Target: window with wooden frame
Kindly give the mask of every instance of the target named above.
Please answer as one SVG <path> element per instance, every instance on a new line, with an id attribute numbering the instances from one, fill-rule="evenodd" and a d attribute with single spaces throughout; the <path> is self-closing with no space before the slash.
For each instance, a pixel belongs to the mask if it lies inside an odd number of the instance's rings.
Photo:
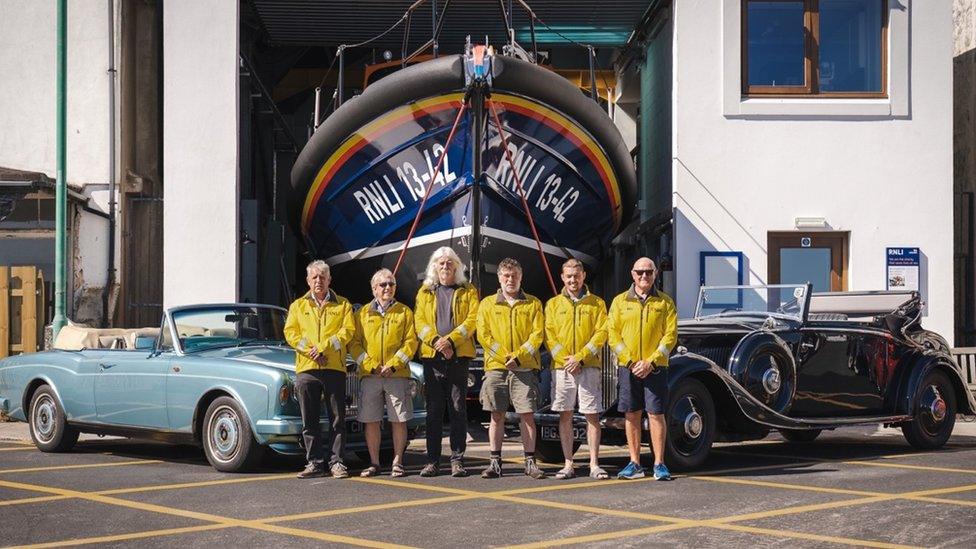
<path id="1" fill-rule="evenodd" d="M 888 0 L 742 0 L 742 94 L 749 96 L 799 96 L 874 98 L 886 98 Z"/>

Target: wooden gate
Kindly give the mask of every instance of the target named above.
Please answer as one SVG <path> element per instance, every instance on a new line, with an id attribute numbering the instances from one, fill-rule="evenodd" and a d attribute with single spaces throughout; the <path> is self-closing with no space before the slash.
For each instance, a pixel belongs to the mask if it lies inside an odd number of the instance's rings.
<path id="1" fill-rule="evenodd" d="M 16 354 L 37 352 L 42 341 L 45 321 L 45 292 L 41 270 L 34 266 L 20 266 L 14 267 L 0 266 L 0 358 Z"/>

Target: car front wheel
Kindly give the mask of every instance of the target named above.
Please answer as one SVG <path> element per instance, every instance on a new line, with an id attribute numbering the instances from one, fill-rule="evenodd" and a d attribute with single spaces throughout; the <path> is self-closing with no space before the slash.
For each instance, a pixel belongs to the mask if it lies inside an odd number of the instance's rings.
<path id="1" fill-rule="evenodd" d="M 216 470 L 224 472 L 243 472 L 255 466 L 261 457 L 261 448 L 254 437 L 246 414 L 238 402 L 232 398 L 224 396 L 214 400 L 208 407 L 203 425 L 202 442 L 207 459 Z"/>
<path id="2" fill-rule="evenodd" d="M 787 429 L 780 429 L 779 431 L 782 437 L 789 442 L 800 443 L 805 443 L 812 442 L 819 437 L 822 432 L 822 429 L 797 430 Z"/>
<path id="3" fill-rule="evenodd" d="M 950 436 L 953 430 L 957 412 L 956 397 L 953 386 L 945 373 L 935 370 L 927 374 L 919 388 L 915 401 L 914 420 L 902 426 L 903 433 L 908 442 L 913 446 L 920 449 L 934 449 L 942 447 Z"/>
<path id="4" fill-rule="evenodd" d="M 555 464 L 560 464 L 564 462 L 564 457 L 561 441 L 537 440 L 536 445 L 536 454 L 545 462 Z M 574 454 L 578 451 L 582 443 L 578 441 L 573 441 L 572 449 Z"/>
<path id="5" fill-rule="evenodd" d="M 679 382 L 670 396 L 670 403 L 667 410 L 666 419 L 668 428 L 665 460 L 669 467 L 678 471 L 692 470 L 700 467 L 708 457 L 715 434 L 715 408 L 713 399 L 707 388 L 698 379 L 686 378 Z"/>
<path id="6" fill-rule="evenodd" d="M 52 388 L 46 384 L 36 390 L 31 399 L 29 421 L 29 432 L 32 440 L 38 449 L 44 452 L 68 452 L 78 440 L 79 432 L 67 424 L 65 414 Z"/>

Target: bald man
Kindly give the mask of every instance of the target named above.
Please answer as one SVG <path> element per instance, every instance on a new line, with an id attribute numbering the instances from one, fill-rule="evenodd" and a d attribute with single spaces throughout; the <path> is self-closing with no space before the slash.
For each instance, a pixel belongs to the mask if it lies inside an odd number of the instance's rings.
<path id="1" fill-rule="evenodd" d="M 616 296 L 611 305 L 608 316 L 608 342 L 618 360 L 618 410 L 625 414 L 626 435 L 631 462 L 617 474 L 619 479 L 633 479 L 645 477 L 644 470 L 640 464 L 641 420 L 643 413 L 647 412 L 654 463 L 653 473 L 656 480 L 670 480 L 670 474 L 664 462 L 666 435 L 665 411 L 668 400 L 668 358 L 677 340 L 677 313 L 673 300 L 654 286 L 657 274 L 656 264 L 645 256 L 636 261 L 631 271 L 633 283 L 630 289 Z"/>

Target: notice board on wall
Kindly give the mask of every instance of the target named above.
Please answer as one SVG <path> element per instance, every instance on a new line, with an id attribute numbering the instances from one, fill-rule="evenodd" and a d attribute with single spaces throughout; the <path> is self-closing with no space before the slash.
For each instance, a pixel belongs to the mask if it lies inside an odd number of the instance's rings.
<path id="1" fill-rule="evenodd" d="M 919 291 L 920 267 L 920 249 L 916 247 L 887 247 L 886 252 L 886 290 L 904 290 Z"/>

